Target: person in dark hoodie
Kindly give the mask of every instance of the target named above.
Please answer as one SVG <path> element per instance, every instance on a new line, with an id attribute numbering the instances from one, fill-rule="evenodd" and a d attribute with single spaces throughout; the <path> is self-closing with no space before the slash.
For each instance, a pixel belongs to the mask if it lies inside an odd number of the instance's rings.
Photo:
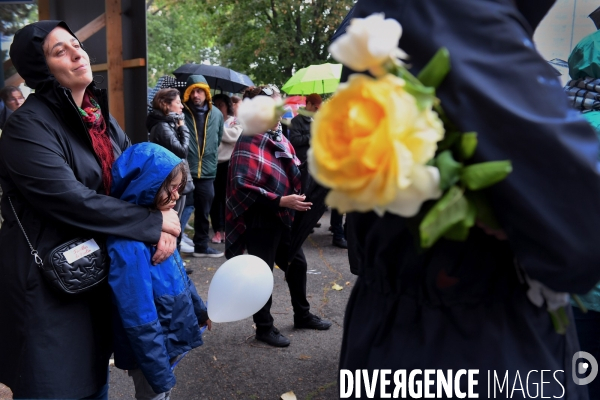
<path id="1" fill-rule="evenodd" d="M 183 96 L 185 120 L 191 134 L 188 155 L 188 162 L 194 182 L 194 235 L 193 239 L 194 245 L 193 257 L 206 257 L 217 258 L 225 254 L 208 246 L 209 238 L 209 216 L 214 194 L 214 180 L 216 176 L 218 157 L 218 148 L 223 134 L 224 118 L 220 110 L 212 105 L 210 89 L 203 75 L 191 75 L 187 80 L 187 85 Z"/>
<path id="2" fill-rule="evenodd" d="M 14 398 L 106 399 L 108 391 L 108 364 L 112 349 L 109 286 L 104 284 L 84 294 L 69 296 L 53 291 L 40 272 L 17 220 L 16 213 L 31 243 L 42 258 L 57 245 L 80 236 L 91 236 L 97 241 L 110 234 L 157 245 L 152 261 L 159 264 L 174 253 L 180 229 L 179 219 L 174 211 L 155 211 L 110 196 L 112 162 L 130 145 L 130 141 L 109 113 L 106 91 L 97 89 L 93 81 L 88 55 L 66 24 L 60 21 L 41 21 L 24 27 L 16 33 L 9 53 L 17 71 L 35 91 L 8 119 L 0 139 L 0 184 L 4 191 L 1 207 L 5 220 L 0 231 L 0 380 L 12 390 Z"/>
<path id="3" fill-rule="evenodd" d="M 345 316 L 340 365 L 348 391 L 348 371 L 362 370 L 364 376 L 386 369 L 407 374 L 417 373 L 414 383 L 431 394 L 442 389 L 435 375 L 425 375 L 425 370 L 441 372 L 478 369 L 472 391 L 480 398 L 519 398 L 539 396 L 587 400 L 586 385 L 575 384 L 578 346 L 573 322 L 563 335 L 556 331 L 547 308 L 549 300 L 532 291 L 540 286 L 527 284 L 524 275 L 557 292 L 586 293 L 600 278 L 600 176 L 597 169 L 598 141 L 590 125 L 567 106 L 566 97 L 552 67 L 540 56 L 532 41 L 533 31 L 555 1 L 456 0 L 357 0 L 353 17 L 363 19 L 377 12 L 396 20 L 403 26 L 399 47 L 410 56 L 410 69 L 416 75 L 442 46 L 450 53 L 451 70 L 436 91 L 447 118 L 462 132 L 477 131 L 479 140 L 473 161 L 512 160 L 513 172 L 503 181 L 484 190 L 507 240 L 500 240 L 500 233 L 475 226 L 464 243 L 442 239 L 427 251 L 419 251 L 409 220 L 389 213 L 380 216 L 373 212 L 350 213 L 347 220 L 350 265 L 359 275 L 349 300 Z M 487 391 L 494 384 L 493 371 L 508 382 L 502 390 L 497 386 L 495 395 Z M 467 379 L 455 375 L 459 390 L 467 395 Z M 385 388 L 379 380 L 373 390 L 379 396 Z M 455 389 L 448 398 L 460 397 Z M 341 75 L 347 77 L 352 71 L 345 69 Z M 396 384 L 387 385 L 388 395 Z M 571 308 L 565 305 L 572 322 Z"/>
<path id="4" fill-rule="evenodd" d="M 111 261 L 108 279 L 116 311 L 113 320 L 115 336 L 115 367 L 128 371 L 134 382 L 136 399 L 167 399 L 176 381 L 172 366 L 191 349 L 203 345 L 200 326 L 211 327 L 206 308 L 193 283 L 186 274 L 183 262 L 177 250 L 171 257 L 154 266 L 151 262 L 154 247 L 146 243 L 122 237 L 108 236 L 107 247 Z M 130 147 L 116 160 L 112 170 L 112 186 L 111 195 L 133 204 L 163 211 L 173 209 L 186 185 L 187 167 L 180 157 L 154 143 L 141 143 Z"/>

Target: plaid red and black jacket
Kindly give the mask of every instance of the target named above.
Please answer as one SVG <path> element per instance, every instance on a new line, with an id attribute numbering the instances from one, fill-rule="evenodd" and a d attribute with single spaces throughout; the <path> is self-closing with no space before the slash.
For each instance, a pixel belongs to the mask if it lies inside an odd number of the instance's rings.
<path id="1" fill-rule="evenodd" d="M 283 135 L 279 135 L 281 141 L 274 141 L 269 133 L 264 133 L 259 135 L 249 136 L 241 135 L 234 148 L 230 162 L 227 186 L 226 215 L 226 257 L 230 258 L 244 253 L 245 248 L 244 233 L 246 229 L 244 218 L 244 212 L 257 200 L 258 196 L 264 196 L 271 200 L 291 194 L 300 194 L 301 188 L 301 175 L 298 167 L 300 163 L 291 144 Z M 279 207 L 277 214 L 286 227 L 291 228 L 295 212 L 291 209 Z"/>

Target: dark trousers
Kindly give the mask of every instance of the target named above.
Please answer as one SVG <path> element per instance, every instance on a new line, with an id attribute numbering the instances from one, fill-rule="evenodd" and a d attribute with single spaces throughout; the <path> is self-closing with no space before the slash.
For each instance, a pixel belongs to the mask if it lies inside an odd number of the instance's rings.
<path id="1" fill-rule="evenodd" d="M 343 214 L 341 214 L 334 208 L 331 209 L 330 225 L 335 239 L 345 239 L 345 230 L 342 222 L 343 220 Z"/>
<path id="2" fill-rule="evenodd" d="M 573 313 L 581 350 L 589 353 L 597 359 L 595 360 L 600 360 L 600 312 L 589 310 L 585 314 L 578 307 L 573 307 Z M 600 379 L 596 377 L 587 387 L 589 394 L 589 399 L 600 399 Z"/>
<path id="3" fill-rule="evenodd" d="M 290 232 L 282 226 L 281 228 L 250 228 L 246 230 L 245 235 L 248 254 L 256 256 L 264 260 L 273 271 L 275 262 L 283 270 L 289 289 L 295 318 L 302 318 L 308 314 L 310 306 L 306 297 L 307 265 L 302 249 L 299 250 L 289 266 L 287 262 L 287 252 L 290 241 Z M 256 313 L 253 317 L 257 329 L 257 333 L 261 334 L 266 333 L 272 329 L 274 320 L 270 312 L 272 301 L 272 295 L 263 308 Z"/>
<path id="4" fill-rule="evenodd" d="M 185 208 L 186 195 L 182 195 L 177 201 L 174 209 L 178 214 L 181 222 L 181 218 L 183 213 L 184 206 Z M 178 246 L 180 245 L 182 237 L 184 230 L 184 226 L 181 227 L 181 232 L 178 238 L 177 237 L 177 242 Z"/>
<path id="5" fill-rule="evenodd" d="M 210 212 L 210 217 L 212 226 L 214 233 L 224 230 L 225 209 L 226 203 L 226 188 L 228 176 L 229 161 L 217 163 L 217 168 L 216 177 L 214 181 L 214 197 Z"/>
<path id="6" fill-rule="evenodd" d="M 195 209 L 194 216 L 194 235 L 193 240 L 196 250 L 203 251 L 208 247 L 209 233 L 209 215 L 214 196 L 214 187 L 213 183 L 214 179 L 198 179 L 194 178 L 194 205 Z"/>

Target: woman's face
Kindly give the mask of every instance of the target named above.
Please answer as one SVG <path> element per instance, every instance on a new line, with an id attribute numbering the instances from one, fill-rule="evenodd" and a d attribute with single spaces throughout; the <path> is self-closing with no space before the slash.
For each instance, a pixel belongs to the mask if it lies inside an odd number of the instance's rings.
<path id="1" fill-rule="evenodd" d="M 167 110 L 169 111 L 167 112 L 173 112 L 179 114 L 181 114 L 183 110 L 183 104 L 182 104 L 179 96 L 177 96 L 168 106 Z"/>
<path id="2" fill-rule="evenodd" d="M 19 90 L 13 90 L 7 100 L 6 105 L 11 111 L 15 111 L 18 108 L 24 103 L 25 99 L 22 94 Z"/>
<path id="3" fill-rule="evenodd" d="M 72 90 L 84 90 L 92 82 L 93 78 L 89 58 L 86 52 L 82 49 L 78 40 L 62 27 L 57 27 L 49 33 L 44 42 L 44 50 L 46 61 L 50 71 L 61 85 Z"/>

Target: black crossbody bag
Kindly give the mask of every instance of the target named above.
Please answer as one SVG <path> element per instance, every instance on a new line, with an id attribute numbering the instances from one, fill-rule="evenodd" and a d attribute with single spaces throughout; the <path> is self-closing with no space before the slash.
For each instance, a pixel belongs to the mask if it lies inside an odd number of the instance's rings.
<path id="1" fill-rule="evenodd" d="M 8 199 L 13 212 L 31 250 L 31 254 L 39 268 L 43 277 L 52 288 L 62 293 L 73 295 L 86 292 L 105 281 L 107 277 L 110 262 L 104 241 L 97 242 L 92 238 L 79 237 L 68 241 L 57 246 L 50 251 L 43 260 L 33 247 L 18 217 L 10 197 Z"/>

